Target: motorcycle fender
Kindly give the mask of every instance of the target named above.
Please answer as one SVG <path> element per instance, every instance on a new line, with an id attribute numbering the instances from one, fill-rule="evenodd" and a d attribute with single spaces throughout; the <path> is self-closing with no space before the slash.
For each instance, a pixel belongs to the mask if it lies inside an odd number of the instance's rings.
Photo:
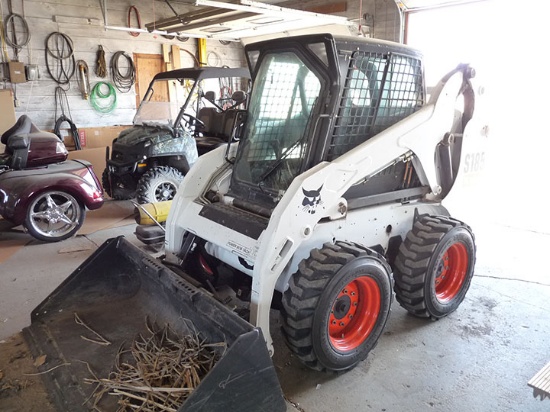
<path id="1" fill-rule="evenodd" d="M 0 177 L 0 193 L 2 193 L 2 200 L 0 204 L 0 215 L 18 225 L 24 222 L 27 210 L 32 200 L 37 194 L 49 190 L 57 190 L 69 193 L 90 210 L 99 208 L 103 203 L 103 195 L 102 190 L 97 188 L 95 184 L 89 183 L 94 179 L 88 167 L 84 166 L 71 172 L 63 171 L 39 174 L 32 170 L 10 171 L 3 173 Z"/>

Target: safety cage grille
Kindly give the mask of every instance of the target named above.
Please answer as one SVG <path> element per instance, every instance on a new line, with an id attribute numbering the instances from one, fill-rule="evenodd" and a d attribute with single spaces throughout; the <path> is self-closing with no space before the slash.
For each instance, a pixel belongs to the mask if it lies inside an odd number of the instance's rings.
<path id="1" fill-rule="evenodd" d="M 295 55 L 288 53 L 279 57 L 280 61 L 273 59 L 267 71 L 267 80 L 262 84 L 263 90 L 261 99 L 254 115 L 256 134 L 256 142 L 249 155 L 249 160 L 265 160 L 274 155 L 280 155 L 273 146 L 277 141 L 281 150 L 288 149 L 303 135 L 308 117 L 320 89 L 320 82 Z M 302 157 L 297 152 L 296 157 Z"/>
<path id="2" fill-rule="evenodd" d="M 327 155 L 327 160 L 331 161 L 418 110 L 425 102 L 425 95 L 423 84 L 422 63 L 418 58 L 392 53 L 377 53 L 358 51 L 352 57 L 344 85 L 344 89 L 338 110 L 332 135 Z"/>
<path id="3" fill-rule="evenodd" d="M 311 116 L 321 91 L 321 80 L 305 63 L 298 54 L 291 52 L 280 53 L 267 54 L 258 70 L 257 79 L 252 92 L 242 146 L 237 157 L 236 178 L 256 185 L 260 184 L 275 191 L 286 190 L 299 171 L 308 148 L 307 129 L 311 122 Z"/>

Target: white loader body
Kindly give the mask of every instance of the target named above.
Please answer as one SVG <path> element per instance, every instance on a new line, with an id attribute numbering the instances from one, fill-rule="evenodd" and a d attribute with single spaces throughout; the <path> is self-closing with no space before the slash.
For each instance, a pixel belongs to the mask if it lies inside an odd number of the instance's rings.
<path id="1" fill-rule="evenodd" d="M 365 245 L 380 245 L 386 249 L 390 235 L 404 237 L 413 225 L 415 213 L 448 215 L 439 198 L 441 187 L 437 178 L 434 148 L 452 128 L 456 120 L 455 105 L 463 83 L 463 72 L 457 71 L 439 87 L 431 102 L 415 113 L 331 162 L 323 162 L 296 177 L 271 214 L 267 228 L 256 240 L 200 216 L 201 205 L 200 196 L 214 186 L 221 196 L 227 192 L 231 172 L 224 158 L 226 148 L 221 148 L 200 158 L 185 179 L 173 203 L 167 224 L 166 241 L 167 260 L 177 264 L 177 256 L 185 231 L 197 234 L 208 242 L 208 249 L 212 255 L 252 276 L 251 323 L 262 328 L 267 340 L 268 347 L 272 352 L 272 342 L 269 331 L 269 312 L 274 290 L 284 291 L 299 262 L 309 254 L 310 250 L 334 239 L 350 241 Z M 348 212 L 347 200 L 342 196 L 351 186 L 375 174 L 396 160 L 415 154 L 423 176 L 432 191 L 424 199 L 403 203 L 376 205 Z M 304 190 L 311 190 L 321 188 L 314 213 L 304 206 Z M 467 127 L 464 133 L 464 142 L 483 135 L 483 130 L 471 130 Z M 253 269 L 243 268 L 237 260 L 243 257 Z M 471 122 L 472 127 L 481 127 L 478 122 Z M 233 199 L 225 197 L 223 201 L 230 204 Z M 462 151 L 463 159 L 469 153 Z"/>

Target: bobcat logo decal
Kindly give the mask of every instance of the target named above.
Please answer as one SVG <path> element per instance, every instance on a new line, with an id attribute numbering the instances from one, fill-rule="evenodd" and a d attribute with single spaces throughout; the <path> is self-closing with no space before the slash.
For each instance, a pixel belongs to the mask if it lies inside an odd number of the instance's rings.
<path id="1" fill-rule="evenodd" d="M 304 196 L 302 203 L 303 210 L 310 214 L 315 214 L 317 207 L 323 203 L 320 192 L 321 192 L 323 185 L 319 189 L 315 190 L 305 190 L 303 187 L 302 189 Z"/>

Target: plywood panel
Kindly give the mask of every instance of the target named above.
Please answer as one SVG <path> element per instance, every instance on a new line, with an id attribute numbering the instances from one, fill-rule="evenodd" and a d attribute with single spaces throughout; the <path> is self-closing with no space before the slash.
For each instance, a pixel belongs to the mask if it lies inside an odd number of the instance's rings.
<path id="1" fill-rule="evenodd" d="M 150 82 L 157 73 L 165 71 L 164 69 L 165 65 L 163 56 L 159 54 L 134 54 L 134 59 L 136 66 L 136 107 L 138 107 L 146 92 Z M 152 98 L 153 101 L 169 101 L 167 88 L 163 90 L 155 90 L 155 93 Z"/>

